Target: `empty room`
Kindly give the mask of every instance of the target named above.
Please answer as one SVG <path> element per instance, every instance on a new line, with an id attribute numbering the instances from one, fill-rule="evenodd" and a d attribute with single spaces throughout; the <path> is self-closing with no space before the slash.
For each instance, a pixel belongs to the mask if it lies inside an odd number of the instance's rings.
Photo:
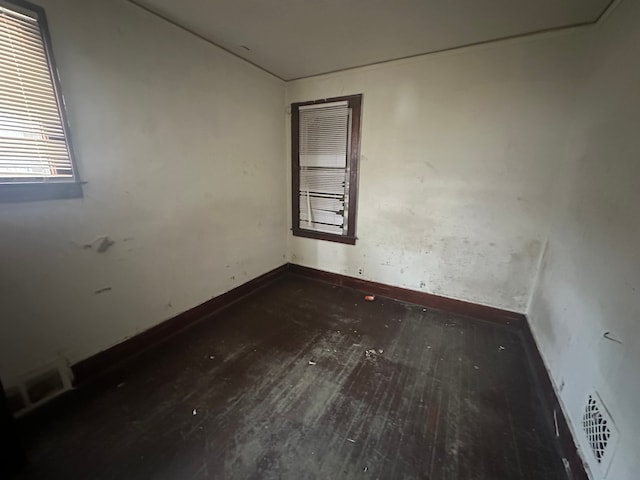
<path id="1" fill-rule="evenodd" d="M 265 479 L 634 480 L 640 477 L 640 4 L 634 0 L 421 0 L 377 1 L 351 0 L 0 0 L 0 479 Z"/>

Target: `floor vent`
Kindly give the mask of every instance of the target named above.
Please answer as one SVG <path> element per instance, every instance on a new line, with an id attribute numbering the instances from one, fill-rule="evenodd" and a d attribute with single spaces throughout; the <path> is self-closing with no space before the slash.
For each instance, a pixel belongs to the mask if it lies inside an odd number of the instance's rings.
<path id="1" fill-rule="evenodd" d="M 617 442 L 617 430 L 608 412 L 597 394 L 593 393 L 588 396 L 582 420 L 582 427 L 591 450 L 597 463 L 605 473 L 608 468 Z"/>

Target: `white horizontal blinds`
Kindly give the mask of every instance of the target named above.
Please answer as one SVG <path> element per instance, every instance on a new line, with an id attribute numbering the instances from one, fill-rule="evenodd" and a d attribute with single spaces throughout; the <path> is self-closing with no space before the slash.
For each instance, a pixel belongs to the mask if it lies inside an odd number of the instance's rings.
<path id="1" fill-rule="evenodd" d="M 303 229 L 342 235 L 347 233 L 348 166 L 350 111 L 347 101 L 343 101 L 299 107 L 299 227 Z"/>
<path id="2" fill-rule="evenodd" d="M 40 27 L 36 19 L 16 11 L 0 6 L 0 182 L 29 182 L 51 180 L 73 180 L 73 170 Z"/>

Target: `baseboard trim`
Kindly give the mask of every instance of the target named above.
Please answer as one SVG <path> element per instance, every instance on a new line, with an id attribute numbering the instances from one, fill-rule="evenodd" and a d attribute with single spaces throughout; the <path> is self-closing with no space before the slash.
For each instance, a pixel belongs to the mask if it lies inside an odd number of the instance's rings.
<path id="1" fill-rule="evenodd" d="M 522 314 L 496 308 L 397 287 L 288 263 L 274 269 L 223 294 L 213 298 L 120 343 L 72 365 L 71 369 L 74 377 L 73 386 L 80 387 L 94 382 L 102 375 L 134 357 L 165 341 L 177 333 L 210 316 L 249 295 L 288 273 L 315 279 L 337 285 L 349 287 L 442 311 L 509 325 L 518 326 L 526 325 L 526 318 Z"/>
<path id="2" fill-rule="evenodd" d="M 549 416 L 548 421 L 555 430 L 553 411 L 555 411 L 559 435 L 558 441 L 562 455 L 569 463 L 573 480 L 589 480 L 585 467 L 580 457 L 563 411 L 541 355 L 524 314 L 422 292 L 411 290 L 293 264 L 288 264 L 288 271 L 297 275 L 314 279 L 340 286 L 344 286 L 370 293 L 408 302 L 444 312 L 462 315 L 514 327 L 520 334 L 526 350 L 532 373 L 538 385 L 542 400 L 546 405 Z"/>
<path id="3" fill-rule="evenodd" d="M 284 264 L 229 291 L 213 298 L 132 337 L 116 345 L 74 364 L 71 368 L 74 377 L 73 386 L 80 387 L 94 382 L 104 374 L 136 356 L 163 342 L 179 332 L 216 313 L 271 283 L 285 273 L 288 269 L 288 264 Z"/>
<path id="4" fill-rule="evenodd" d="M 568 461 L 570 468 L 569 477 L 573 480 L 589 480 L 584 463 L 579 453 L 570 428 L 547 369 L 528 322 L 526 322 L 520 331 L 534 377 L 538 385 L 538 389 L 546 406 L 550 416 L 549 420 L 557 430 L 557 438 L 562 456 Z"/>
<path id="5" fill-rule="evenodd" d="M 239 301 L 283 276 L 291 274 L 321 281 L 335 285 L 353 288 L 361 291 L 423 306 L 428 308 L 510 326 L 518 330 L 522 336 L 533 374 L 539 386 L 542 399 L 547 406 L 550 417 L 549 421 L 553 424 L 553 414 L 555 410 L 559 434 L 559 442 L 562 455 L 570 464 L 573 480 L 589 480 L 573 439 L 572 435 L 541 355 L 524 314 L 487 306 L 347 276 L 289 263 L 283 265 L 153 327 L 110 348 L 73 365 L 74 387 L 83 387 L 97 382 L 103 375 L 153 347 L 162 343 L 179 332 Z"/>
<path id="6" fill-rule="evenodd" d="M 350 287 L 370 293 L 404 301 L 440 311 L 462 315 L 493 322 L 517 326 L 525 324 L 526 320 L 524 314 L 456 299 L 436 295 L 347 276 L 290 263 L 288 270 L 294 274 L 327 282 L 336 285 Z"/>

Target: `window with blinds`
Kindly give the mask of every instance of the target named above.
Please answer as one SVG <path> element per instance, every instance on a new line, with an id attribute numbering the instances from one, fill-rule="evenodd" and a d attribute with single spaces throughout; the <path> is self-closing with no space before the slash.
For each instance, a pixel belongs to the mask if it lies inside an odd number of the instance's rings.
<path id="1" fill-rule="evenodd" d="M 43 9 L 21 1 L 16 4 L 0 1 L 0 198 L 11 200 L 6 194 L 7 187 L 18 200 L 24 199 L 25 187 L 34 190 L 41 187 L 45 192 L 36 193 L 36 198 L 63 196 L 77 196 L 79 188 L 55 187 L 56 184 L 78 184 L 71 152 L 55 70 L 52 66 L 53 61 Z"/>
<path id="2" fill-rule="evenodd" d="M 292 104 L 292 139 L 293 231 L 294 235 L 353 244 L 355 243 L 356 206 L 357 202 L 360 114 L 361 108 L 361 95 L 303 103 Z"/>

